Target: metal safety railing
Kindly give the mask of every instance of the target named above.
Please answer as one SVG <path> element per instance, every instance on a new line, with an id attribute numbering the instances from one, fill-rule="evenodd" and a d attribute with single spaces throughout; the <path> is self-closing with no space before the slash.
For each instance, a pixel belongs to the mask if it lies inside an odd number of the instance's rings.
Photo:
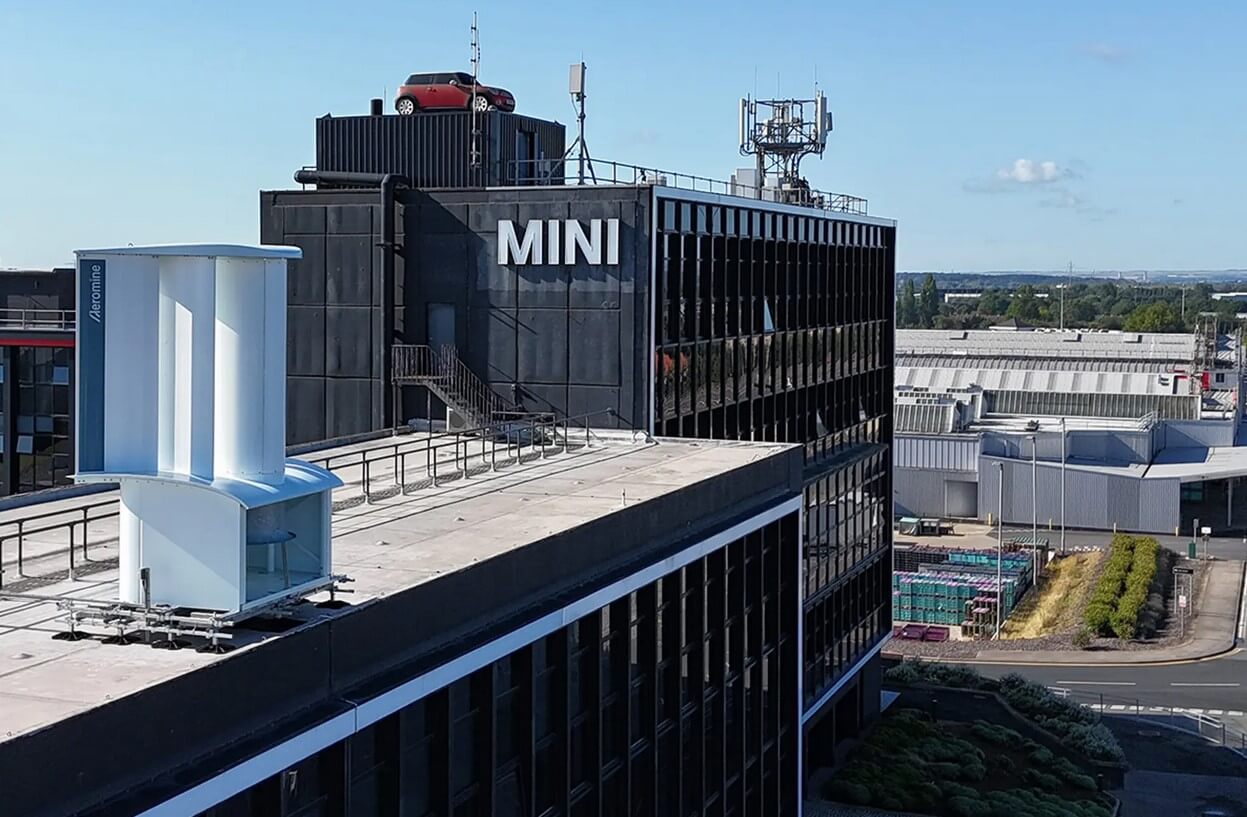
<path id="1" fill-rule="evenodd" d="M 521 413 L 519 409 L 507 403 L 461 361 L 454 346 L 445 345 L 436 348 L 426 345 L 393 345 L 392 350 L 392 383 L 425 386 L 449 407 L 467 420 L 469 425 L 484 426 L 492 423 L 504 412 Z"/>
<path id="2" fill-rule="evenodd" d="M 1192 733 L 1247 757 L 1247 733 L 1228 724 L 1222 719 L 1209 714 L 1206 710 L 1153 704 L 1139 699 L 1071 689 L 1057 686 L 1051 686 L 1047 688 L 1058 696 L 1080 704 L 1101 716 L 1105 714 L 1130 717 L 1153 722 Z"/>
<path id="3" fill-rule="evenodd" d="M 509 177 L 518 185 L 557 186 L 584 184 L 589 185 L 653 185 L 800 205 L 828 211 L 862 215 L 867 214 L 867 200 L 858 196 L 815 190 L 805 187 L 797 189 L 761 188 L 740 183 L 621 162 L 585 158 L 586 177 L 580 180 L 577 159 L 517 159 L 509 162 Z"/>
<path id="4" fill-rule="evenodd" d="M 74 310 L 4 308 L 0 310 L 0 330 L 9 329 L 60 331 L 74 331 L 76 324 L 76 314 Z"/>
<path id="5" fill-rule="evenodd" d="M 474 474 L 494 471 L 509 464 L 534 459 L 543 460 L 556 453 L 593 447 L 593 419 L 614 416 L 614 409 L 605 409 L 569 417 L 523 415 L 518 418 L 505 417 L 494 422 L 470 429 L 416 435 L 403 440 L 305 460 L 333 472 L 343 479 L 347 489 L 357 486 L 362 494 L 353 501 L 349 499 L 337 506 L 372 502 L 376 496 L 387 497 L 426 487 L 438 487 L 449 480 L 468 479 Z M 423 479 L 408 479 L 415 470 L 423 470 Z"/>
<path id="6" fill-rule="evenodd" d="M 336 509 L 425 487 L 438 487 L 452 480 L 465 479 L 515 463 L 547 459 L 555 454 L 591 448 L 594 440 L 593 420 L 616 416 L 611 408 L 568 417 L 502 411 L 495 422 L 468 429 L 406 436 L 401 440 L 323 456 L 305 456 L 301 458 L 343 477 L 345 491 L 361 488 L 361 496 L 334 502 Z M 89 547 L 116 541 L 116 528 L 109 529 L 108 536 L 91 541 L 91 527 L 119 517 L 119 501 L 114 498 L 66 509 L 40 513 L 0 522 L 0 590 L 4 587 L 7 573 L 16 572 L 17 581 L 53 578 L 48 575 L 37 576 L 32 573 L 35 563 L 67 564 L 66 568 L 54 567 L 54 577 L 75 581 L 89 565 L 110 564 L 115 557 L 101 561 L 91 558 Z M 67 546 L 49 548 L 46 535 L 64 531 Z M 409 478 L 416 469 L 423 469 L 424 479 Z M 32 548 L 42 545 L 40 553 L 31 553 Z"/>
<path id="7" fill-rule="evenodd" d="M 26 573 L 27 559 L 44 560 L 56 553 L 27 556 L 27 546 L 30 538 L 65 530 L 67 535 L 68 579 L 73 580 L 78 569 L 75 555 L 77 547 L 81 546 L 81 559 L 84 564 L 91 561 L 88 548 L 90 523 L 119 517 L 118 500 L 112 499 L 72 508 L 35 514 L 10 521 L 0 522 L 0 587 L 3 587 L 5 570 L 2 555 L 7 545 L 16 544 L 15 568 L 19 579 L 32 578 Z M 47 521 L 59 517 L 57 522 Z"/>

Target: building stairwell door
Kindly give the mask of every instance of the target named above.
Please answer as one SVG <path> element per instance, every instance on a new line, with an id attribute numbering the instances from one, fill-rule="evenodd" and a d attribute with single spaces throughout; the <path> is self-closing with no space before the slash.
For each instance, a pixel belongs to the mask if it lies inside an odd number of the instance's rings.
<path id="1" fill-rule="evenodd" d="M 426 309 L 427 344 L 437 353 L 443 346 L 456 347 L 455 308 L 453 304 L 447 303 L 427 302 Z M 451 418 L 451 408 L 446 406 L 440 411 L 441 401 L 430 393 L 429 397 L 430 405 L 429 421 L 433 420 L 434 415 L 440 415 L 447 421 L 447 428 L 453 427 L 457 418 Z"/>

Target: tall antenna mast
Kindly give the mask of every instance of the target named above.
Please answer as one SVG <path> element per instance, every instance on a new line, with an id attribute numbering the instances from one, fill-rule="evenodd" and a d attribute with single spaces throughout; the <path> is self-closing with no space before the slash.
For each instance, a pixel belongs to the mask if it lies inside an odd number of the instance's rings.
<path id="1" fill-rule="evenodd" d="M 590 176 L 596 184 L 596 177 L 585 138 L 585 77 L 588 66 L 582 61 L 571 65 L 569 71 L 569 93 L 577 110 L 577 137 L 563 156 L 564 163 L 576 150 L 578 158 L 578 183 L 584 185 L 587 167 Z"/>
<path id="2" fill-rule="evenodd" d="M 480 58 L 479 34 L 477 20 L 477 14 L 474 10 L 472 19 L 471 34 L 471 52 L 472 84 L 470 105 L 472 121 L 469 160 L 470 168 L 477 169 L 481 168 L 482 156 L 480 145 L 481 141 L 480 116 L 477 101 L 477 93 Z"/>

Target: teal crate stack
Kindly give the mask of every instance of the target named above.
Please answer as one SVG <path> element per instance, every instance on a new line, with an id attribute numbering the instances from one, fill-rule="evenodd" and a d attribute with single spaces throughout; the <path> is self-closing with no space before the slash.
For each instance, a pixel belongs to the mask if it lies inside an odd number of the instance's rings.
<path id="1" fill-rule="evenodd" d="M 897 571 L 893 575 L 893 619 L 897 622 L 961 626 L 967 622 L 968 605 L 986 597 L 991 598 L 993 606 L 997 597 L 997 579 L 993 576 L 947 572 L 922 572 L 918 573 Z M 1005 614 L 1012 610 L 1021 594 L 1018 590 L 1019 578 L 1016 572 L 1013 576 L 1006 574 L 1000 582 L 1000 598 Z"/>

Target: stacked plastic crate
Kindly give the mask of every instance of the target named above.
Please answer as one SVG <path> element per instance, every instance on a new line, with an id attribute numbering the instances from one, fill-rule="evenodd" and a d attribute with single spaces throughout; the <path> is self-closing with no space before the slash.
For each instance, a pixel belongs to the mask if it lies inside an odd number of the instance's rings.
<path id="1" fill-rule="evenodd" d="M 1030 585 L 1032 574 L 1030 556 L 1016 553 L 998 554 L 994 551 L 957 550 L 922 547 L 896 551 L 896 569 L 893 574 L 893 617 L 896 622 L 931 624 L 962 627 L 965 635 L 975 636 L 989 620 L 994 630 L 997 599 L 1007 615 Z M 997 584 L 997 569 L 1002 577 Z"/>

